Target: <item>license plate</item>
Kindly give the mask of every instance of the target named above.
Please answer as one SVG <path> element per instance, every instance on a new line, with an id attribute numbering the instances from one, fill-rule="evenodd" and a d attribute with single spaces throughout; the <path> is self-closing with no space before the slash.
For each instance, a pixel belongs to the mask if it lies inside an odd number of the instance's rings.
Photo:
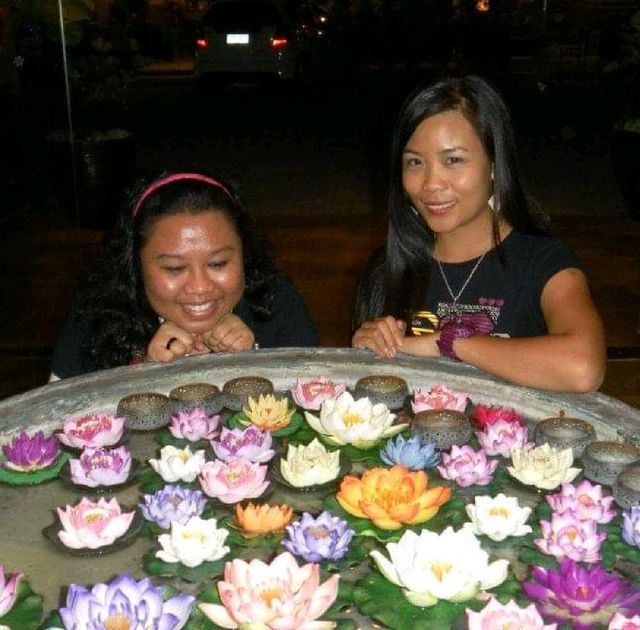
<path id="1" fill-rule="evenodd" d="M 226 39 L 226 43 L 232 45 L 245 45 L 249 43 L 249 34 L 234 33 L 236 34 L 227 34 Z"/>

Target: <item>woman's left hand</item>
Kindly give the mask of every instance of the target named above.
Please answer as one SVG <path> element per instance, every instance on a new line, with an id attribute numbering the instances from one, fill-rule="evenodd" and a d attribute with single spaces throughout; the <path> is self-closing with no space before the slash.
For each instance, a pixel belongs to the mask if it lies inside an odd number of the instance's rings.
<path id="1" fill-rule="evenodd" d="M 218 322 L 211 331 L 203 334 L 202 338 L 207 347 L 214 352 L 237 352 L 244 351 L 254 348 L 255 338 L 253 331 L 236 315 L 229 313 Z"/>

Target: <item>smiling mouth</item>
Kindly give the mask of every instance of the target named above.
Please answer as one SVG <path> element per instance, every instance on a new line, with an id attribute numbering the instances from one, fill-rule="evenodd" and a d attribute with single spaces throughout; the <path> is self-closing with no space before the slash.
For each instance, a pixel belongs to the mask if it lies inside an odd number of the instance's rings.
<path id="1" fill-rule="evenodd" d="M 207 312 L 213 308 L 215 304 L 212 300 L 211 302 L 200 303 L 182 304 L 182 308 L 191 313 L 196 314 Z"/>
<path id="2" fill-rule="evenodd" d="M 428 211 L 434 213 L 440 213 L 444 212 L 455 206 L 456 201 L 447 201 L 449 202 L 432 203 L 426 202 L 422 202 L 423 207 Z"/>

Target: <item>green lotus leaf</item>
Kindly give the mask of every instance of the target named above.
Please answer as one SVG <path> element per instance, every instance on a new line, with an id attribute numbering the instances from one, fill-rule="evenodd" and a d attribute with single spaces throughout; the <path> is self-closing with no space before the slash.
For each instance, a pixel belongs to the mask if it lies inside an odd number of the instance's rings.
<path id="1" fill-rule="evenodd" d="M 55 463 L 50 467 L 32 472 L 21 472 L 12 470 L 8 468 L 0 467 L 0 482 L 10 485 L 34 485 L 55 479 L 59 474 L 61 469 L 70 457 L 68 452 L 61 451 Z M 7 461 L 6 457 L 0 454 L 0 461 Z"/>

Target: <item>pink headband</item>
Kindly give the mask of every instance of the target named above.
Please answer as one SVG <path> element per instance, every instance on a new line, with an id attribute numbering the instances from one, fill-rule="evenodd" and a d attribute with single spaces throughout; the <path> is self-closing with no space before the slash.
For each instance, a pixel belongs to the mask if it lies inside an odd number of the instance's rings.
<path id="1" fill-rule="evenodd" d="M 203 182 L 220 189 L 232 199 L 232 196 L 226 187 L 216 180 L 210 177 L 196 173 L 177 173 L 160 179 L 154 182 L 147 187 L 140 196 L 133 210 L 132 217 L 134 219 L 138 216 L 141 206 L 148 198 L 153 193 L 160 188 L 177 181 L 187 180 Z"/>

